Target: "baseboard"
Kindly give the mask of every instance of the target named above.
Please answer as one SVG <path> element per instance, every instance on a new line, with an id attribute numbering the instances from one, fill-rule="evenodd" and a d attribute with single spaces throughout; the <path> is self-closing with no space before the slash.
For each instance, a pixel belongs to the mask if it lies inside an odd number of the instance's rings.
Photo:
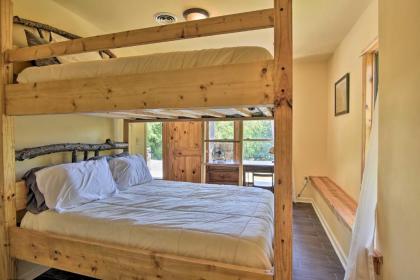
<path id="1" fill-rule="evenodd" d="M 343 267 L 345 268 L 347 264 L 347 256 L 344 252 L 340 244 L 337 240 L 331 229 L 325 219 L 322 213 L 312 198 L 305 197 L 301 197 L 296 199 L 296 202 L 303 203 L 310 203 L 313 207 L 316 213 L 316 214 L 320 221 L 338 257 Z"/>

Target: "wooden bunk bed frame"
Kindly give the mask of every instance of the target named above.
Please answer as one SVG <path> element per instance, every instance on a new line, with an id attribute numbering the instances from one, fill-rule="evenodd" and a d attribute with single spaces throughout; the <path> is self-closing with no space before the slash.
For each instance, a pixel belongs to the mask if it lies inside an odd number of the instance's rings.
<path id="1" fill-rule="evenodd" d="M 0 96 L 1 131 L 0 160 L 0 259 L 0 279 L 16 279 L 16 260 L 19 259 L 100 278 L 111 279 L 267 279 L 284 280 L 292 278 L 292 35 L 292 0 L 274 0 L 274 9 L 249 12 L 163 26 L 141 29 L 38 46 L 12 49 L 12 27 L 13 13 L 12 0 L 0 0 L 0 49 L 2 54 L 0 58 L 1 83 Z M 22 183 L 15 183 L 14 116 L 27 115 L 75 113 L 95 113 L 144 109 L 189 109 L 240 108 L 271 105 L 274 109 L 275 136 L 275 208 L 274 266 L 272 270 L 261 270 L 211 261 L 157 253 L 108 243 L 104 243 L 18 228 L 16 222 L 16 212 L 22 209 L 26 191 Z M 252 63 L 216 66 L 182 70 L 140 74 L 107 78 L 93 78 L 23 84 L 12 84 L 12 62 L 25 61 L 61 55 L 72 54 L 205 36 L 260 29 L 274 27 L 275 43 L 274 60 Z"/>

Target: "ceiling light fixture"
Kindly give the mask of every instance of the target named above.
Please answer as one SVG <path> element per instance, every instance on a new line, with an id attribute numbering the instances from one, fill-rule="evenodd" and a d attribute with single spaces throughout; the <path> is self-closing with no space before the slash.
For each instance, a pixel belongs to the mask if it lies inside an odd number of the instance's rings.
<path id="1" fill-rule="evenodd" d="M 204 9 L 200 8 L 192 8 L 185 10 L 183 13 L 184 18 L 188 21 L 204 19 L 209 18 L 210 15 L 208 11 Z"/>

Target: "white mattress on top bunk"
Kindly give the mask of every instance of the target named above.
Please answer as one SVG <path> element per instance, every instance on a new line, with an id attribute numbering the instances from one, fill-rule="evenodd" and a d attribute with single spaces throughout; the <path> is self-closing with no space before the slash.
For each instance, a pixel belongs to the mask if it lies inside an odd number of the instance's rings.
<path id="1" fill-rule="evenodd" d="M 83 78 L 133 74 L 140 73 L 164 71 L 228 64 L 255 62 L 272 59 L 272 55 L 266 49 L 259 47 L 231 47 L 233 48 L 209 49 L 183 52 L 161 53 L 156 54 L 95 61 L 79 62 L 38 67 L 31 67 L 27 68 L 18 75 L 17 82 L 24 83 Z"/>
<path id="2" fill-rule="evenodd" d="M 22 220 L 21 227 L 34 230 L 48 232 L 98 241 L 105 241 L 139 248 L 161 253 L 166 253 L 210 260 L 256 268 L 271 269 L 273 260 L 273 251 L 272 247 L 273 233 L 274 201 L 272 193 L 261 189 L 230 186 L 224 186 L 155 180 L 149 183 L 133 187 L 110 198 L 89 203 L 61 213 L 49 210 L 37 215 L 27 213 Z"/>

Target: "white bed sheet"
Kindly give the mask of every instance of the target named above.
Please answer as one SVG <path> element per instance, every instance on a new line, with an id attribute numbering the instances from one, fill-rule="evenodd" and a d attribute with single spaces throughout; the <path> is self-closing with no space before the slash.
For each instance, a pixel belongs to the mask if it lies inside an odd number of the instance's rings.
<path id="1" fill-rule="evenodd" d="M 210 49 L 182 52 L 160 53 L 156 54 L 96 61 L 79 62 L 64 64 L 59 64 L 41 67 L 31 67 L 27 68 L 18 75 L 17 81 L 20 83 L 39 82 L 57 80 L 108 76 L 123 75 L 151 72 L 177 70 L 182 69 L 229 64 L 255 62 L 272 59 L 272 55 L 265 48 L 248 46 L 249 47 L 238 47 L 215 49 Z"/>
<path id="2" fill-rule="evenodd" d="M 274 201 L 272 193 L 261 189 L 230 186 L 224 186 L 155 180 L 150 183 L 136 186 L 106 199 L 88 203 L 62 213 L 58 213 L 51 210 L 35 215 L 28 212 L 24 217 L 21 224 L 23 228 L 60 234 L 99 241 L 106 241 L 153 251 L 210 260 L 256 268 L 271 269 L 273 261 L 273 250 L 272 244 L 274 232 L 273 226 L 274 220 Z"/>

